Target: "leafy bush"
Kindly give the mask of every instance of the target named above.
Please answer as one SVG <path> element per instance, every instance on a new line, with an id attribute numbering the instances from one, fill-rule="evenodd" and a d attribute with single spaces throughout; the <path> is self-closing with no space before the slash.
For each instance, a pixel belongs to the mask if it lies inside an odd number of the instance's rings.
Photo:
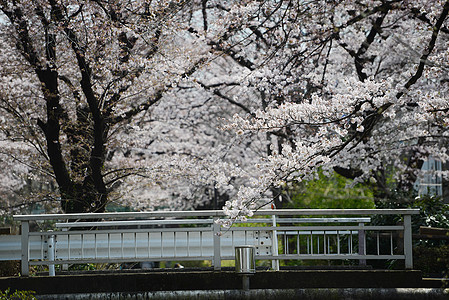
<path id="1" fill-rule="evenodd" d="M 414 268 L 422 271 L 425 276 L 436 276 L 440 277 L 449 275 L 447 273 L 449 269 L 449 245 L 447 245 L 436 247 L 430 247 L 422 245 L 418 245 L 413 250 Z"/>
<path id="2" fill-rule="evenodd" d="M 16 290 L 15 292 L 11 293 L 9 288 L 5 291 L 0 291 L 0 300 L 33 300 L 38 299 L 34 296 L 35 292 L 33 291 L 18 291 Z"/>
<path id="3" fill-rule="evenodd" d="M 414 221 L 420 226 L 424 226 L 444 228 L 449 228 L 449 204 L 445 204 L 442 199 L 443 198 L 432 196 L 424 196 L 426 197 L 417 198 L 412 204 L 412 208 L 420 208 L 420 213 L 419 218 L 415 218 Z"/>
<path id="4" fill-rule="evenodd" d="M 315 209 L 344 208 L 351 208 L 355 209 L 360 208 L 374 208 L 373 193 L 369 188 L 361 184 L 352 185 L 353 181 L 335 173 L 330 177 L 326 176 L 320 171 L 316 179 L 298 184 L 291 193 L 291 201 L 287 207 L 290 208 L 311 208 Z M 347 187 L 351 185 L 351 189 Z"/>
<path id="5" fill-rule="evenodd" d="M 21 268 L 20 261 L 1 261 L 0 264 L 0 277 L 17 276 L 18 276 L 21 270 Z"/>
<path id="6" fill-rule="evenodd" d="M 412 216 L 412 230 L 414 234 L 418 234 L 420 226 L 443 228 L 449 228 L 449 205 L 444 203 L 442 197 L 430 196 L 425 196 L 414 198 L 410 196 L 408 201 L 402 201 L 406 193 L 398 194 L 401 199 L 397 199 L 393 196 L 390 200 L 377 203 L 377 208 L 419 208 L 421 213 Z M 413 251 L 414 257 L 414 268 L 421 270 L 426 274 L 436 274 L 443 275 L 444 271 L 449 268 L 449 247 L 447 240 L 427 239 L 421 239 L 419 240 L 414 240 L 414 247 Z M 386 216 L 375 216 L 371 223 L 375 225 L 397 224 L 402 222 L 400 215 L 388 215 Z M 388 266 L 393 268 L 400 267 L 398 261 L 389 261 Z"/>

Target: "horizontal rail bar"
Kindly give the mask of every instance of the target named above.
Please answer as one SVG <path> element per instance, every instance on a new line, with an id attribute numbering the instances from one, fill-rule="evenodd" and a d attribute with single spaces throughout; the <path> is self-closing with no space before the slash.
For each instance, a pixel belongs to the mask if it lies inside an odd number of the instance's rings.
<path id="1" fill-rule="evenodd" d="M 280 216 L 307 215 L 376 215 L 380 214 L 385 215 L 394 215 L 415 214 L 419 214 L 419 209 L 278 209 L 274 210 L 263 210 L 255 211 L 253 215 L 275 215 Z"/>
<path id="2" fill-rule="evenodd" d="M 164 256 L 162 257 L 155 257 L 147 258 L 143 257 L 139 258 L 140 257 L 134 258 L 136 257 L 121 259 L 123 258 L 116 258 L 106 259 L 102 258 L 98 259 L 93 258 L 91 259 L 76 259 L 66 260 L 44 261 L 30 261 L 29 264 L 32 265 L 42 265 L 57 264 L 55 265 L 64 264 L 73 264 L 96 263 L 101 263 L 99 264 L 108 263 L 115 263 L 138 262 L 161 261 L 168 261 L 172 260 L 183 261 L 211 260 L 212 260 L 214 256 L 192 256 L 188 257 L 180 256 Z"/>
<path id="3" fill-rule="evenodd" d="M 41 220 L 61 220 L 92 219 L 118 219 L 141 218 L 156 218 L 179 217 L 197 217 L 201 216 L 206 217 L 221 217 L 225 216 L 222 210 L 203 210 L 199 211 L 165 211 L 143 212 L 124 212 L 102 213 L 86 213 L 54 214 L 28 215 L 14 215 L 13 218 L 18 221 Z"/>
<path id="4" fill-rule="evenodd" d="M 306 230 L 296 230 L 294 231 L 276 231 L 277 235 L 304 235 L 321 235 L 325 234 L 330 235 L 341 234 L 339 235 L 352 234 L 358 234 L 357 230 L 348 231 L 350 230 L 312 230 L 314 231 Z"/>
<path id="5" fill-rule="evenodd" d="M 32 236 L 42 236 L 61 235 L 65 235 L 96 234 L 131 233 L 137 233 L 160 232 L 212 232 L 212 227 L 183 227 L 179 228 L 159 228 L 137 229 L 120 229 L 106 230 L 76 231 L 63 231 L 41 232 L 30 232 L 29 235 Z"/>
<path id="6" fill-rule="evenodd" d="M 204 224 L 212 224 L 214 220 L 210 219 L 184 219 L 180 220 L 146 220 L 124 221 L 110 221 L 88 222 L 80 222 L 58 223 L 54 224 L 58 228 L 85 227 L 101 227 L 124 226 L 130 226 L 153 225 L 181 225 Z"/>
<path id="7" fill-rule="evenodd" d="M 14 219 L 19 221 L 42 220 L 62 220 L 85 219 L 117 219 L 136 218 L 179 217 L 196 217 L 200 216 L 213 217 L 225 217 L 223 210 L 202 210 L 200 211 L 165 211 L 143 212 L 123 212 L 107 213 L 55 214 L 27 215 L 13 215 Z M 376 215 L 380 214 L 385 215 L 394 215 L 419 214 L 419 209 L 278 209 L 276 210 L 258 210 L 253 212 L 255 216 L 272 215 L 282 216 L 309 215 Z"/>
<path id="8" fill-rule="evenodd" d="M 213 224 L 213 219 L 182 219 L 178 220 L 149 220 L 123 221 L 109 221 L 87 222 L 79 222 L 57 223 L 55 224 L 56 228 L 88 227 L 101 227 L 124 226 L 154 225 L 170 225 L 193 224 Z M 362 222 L 366 223 L 372 220 L 369 218 L 279 218 L 275 220 L 278 223 L 329 223 Z M 249 219 L 246 221 L 238 221 L 235 223 L 272 223 L 274 220 L 266 218 L 262 219 Z"/>
<path id="9" fill-rule="evenodd" d="M 165 257 L 144 258 L 146 257 L 130 258 L 123 259 L 119 258 L 103 259 L 78 259 L 47 261 L 30 261 L 30 265 L 69 264 L 98 263 L 115 263 L 136 262 L 159 261 L 167 261 L 171 260 L 184 261 L 212 260 L 214 256 L 198 256 L 196 257 L 192 256 L 188 257 L 178 256 L 163 256 Z M 302 254 L 298 255 L 292 254 L 284 255 L 286 254 L 280 254 L 276 256 L 270 255 L 255 255 L 256 259 L 261 260 L 286 260 L 299 259 L 303 260 L 330 259 L 339 259 L 343 260 L 350 259 L 356 260 L 361 259 L 377 260 L 400 259 L 404 259 L 405 255 L 370 255 L 348 254 Z M 236 256 L 222 256 L 222 260 L 234 260 Z"/>
<path id="10" fill-rule="evenodd" d="M 349 254 L 298 254 L 300 255 L 292 254 L 279 254 L 278 256 L 268 255 L 264 255 L 256 256 L 257 259 L 264 260 L 271 260 L 275 259 L 284 260 L 299 260 L 297 259 L 306 260 L 310 260 L 321 259 L 325 260 L 330 259 L 334 260 L 335 259 L 343 259 L 341 260 L 352 259 L 357 260 L 361 259 L 378 260 L 399 259 L 403 259 L 406 257 L 403 255 L 371 255 Z M 228 259 L 227 257 L 222 259 Z"/>
<path id="11" fill-rule="evenodd" d="M 300 226 L 302 227 L 294 226 L 283 226 L 275 227 L 271 226 L 263 227 L 232 227 L 223 231 L 223 232 L 230 231 L 260 231 L 265 230 L 270 231 L 274 230 L 281 231 L 312 231 L 319 230 L 323 231 L 348 230 L 348 231 L 353 230 L 366 230 L 364 231 L 373 230 L 383 230 L 381 231 L 390 230 L 404 230 L 404 225 L 380 226 L 346 226 L 340 225 L 342 226 Z"/>
<path id="12" fill-rule="evenodd" d="M 55 223 L 56 228 L 88 227 L 102 227 L 125 226 L 156 225 L 183 225 L 206 224 L 213 224 L 213 219 L 197 219 L 193 220 L 187 219 L 182 220 L 148 220 L 126 221 L 111 221 L 87 222 Z M 361 223 L 370 222 L 370 218 L 279 218 L 275 221 L 278 223 L 343 223 L 348 222 Z M 240 223 L 272 223 L 272 219 L 250 219 L 246 222 L 237 222 Z"/>
<path id="13" fill-rule="evenodd" d="M 276 221 L 278 223 L 347 223 L 367 223 L 371 221 L 371 218 L 277 218 Z M 248 223 L 251 223 L 252 219 L 248 219 Z"/>

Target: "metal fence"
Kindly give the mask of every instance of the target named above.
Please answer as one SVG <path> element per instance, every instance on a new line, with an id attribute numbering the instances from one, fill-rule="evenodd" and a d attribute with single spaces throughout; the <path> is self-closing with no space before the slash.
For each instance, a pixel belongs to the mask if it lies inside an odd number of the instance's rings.
<path id="1" fill-rule="evenodd" d="M 30 265 L 49 265 L 50 275 L 54 275 L 54 265 L 60 265 L 91 263 L 105 263 L 210 260 L 215 270 L 220 270 L 222 260 L 233 260 L 235 247 L 245 245 L 256 246 L 256 260 L 271 260 L 273 269 L 279 270 L 279 260 L 358 260 L 360 264 L 365 264 L 367 260 L 405 260 L 405 268 L 412 269 L 412 244 L 411 215 L 420 213 L 417 209 L 281 209 L 277 210 L 259 210 L 246 222 L 237 222 L 230 228 L 223 228 L 216 221 L 224 216 L 221 210 L 209 211 L 139 212 L 131 213 L 19 215 L 13 217 L 21 223 L 21 236 L 0 236 L 0 260 L 21 260 L 23 276 L 28 276 Z M 400 222 L 392 224 L 372 225 L 372 218 L 396 215 Z M 41 231 L 31 230 L 34 222 L 52 222 L 52 230 Z"/>

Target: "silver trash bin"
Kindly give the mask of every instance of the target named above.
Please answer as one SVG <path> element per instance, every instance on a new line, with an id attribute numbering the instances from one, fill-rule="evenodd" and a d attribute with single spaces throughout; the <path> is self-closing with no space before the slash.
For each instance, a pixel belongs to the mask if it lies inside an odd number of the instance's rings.
<path id="1" fill-rule="evenodd" d="M 255 267 L 255 247 L 253 246 L 239 246 L 235 247 L 235 267 L 236 273 L 241 274 L 253 274 L 256 272 Z"/>
<path id="2" fill-rule="evenodd" d="M 249 289 L 249 276 L 255 274 L 256 271 L 255 266 L 255 246 L 236 246 L 235 249 L 235 270 L 237 274 L 242 275 L 242 284 L 243 290 L 248 291 Z"/>

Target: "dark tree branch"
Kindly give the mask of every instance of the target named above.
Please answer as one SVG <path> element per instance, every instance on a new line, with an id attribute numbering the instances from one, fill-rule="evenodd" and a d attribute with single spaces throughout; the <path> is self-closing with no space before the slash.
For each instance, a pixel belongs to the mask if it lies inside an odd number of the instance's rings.
<path id="1" fill-rule="evenodd" d="M 144 103 L 140 105 L 129 110 L 123 114 L 113 117 L 111 117 L 110 122 L 111 126 L 122 122 L 130 119 L 143 111 L 145 111 L 157 103 L 161 100 L 163 95 L 163 91 L 159 90 Z"/>
<path id="2" fill-rule="evenodd" d="M 57 79 L 57 72 L 48 67 L 44 68 L 38 58 L 38 56 L 29 34 L 27 21 L 23 17 L 23 12 L 17 7 L 12 11 L 6 11 L 5 14 L 9 17 L 12 24 L 15 24 L 19 37 L 17 47 L 23 56 L 30 64 L 37 76 L 41 84 L 43 95 L 47 105 L 47 122 L 38 119 L 38 125 L 42 130 L 45 136 L 47 144 L 47 149 L 48 157 L 53 168 L 57 182 L 61 189 L 68 188 L 71 184 L 70 177 L 65 163 L 62 154 L 61 146 L 59 142 L 60 128 L 59 120 L 63 112 L 59 102 L 59 95 Z M 47 58 L 51 58 L 56 54 L 48 50 L 48 43 L 54 43 L 54 36 L 47 41 Z M 49 21 L 44 18 L 40 18 L 44 25 Z M 50 47 L 54 51 L 52 44 Z"/>
<path id="3" fill-rule="evenodd" d="M 203 23 L 203 28 L 205 32 L 208 30 L 207 12 L 207 1 L 209 0 L 202 0 L 202 7 Z"/>
<path id="4" fill-rule="evenodd" d="M 161 36 L 162 32 L 160 29 L 156 29 L 154 37 L 150 40 L 150 49 L 146 55 L 147 58 L 150 58 L 154 56 L 157 52 L 159 48 L 159 40 Z"/>
<path id="5" fill-rule="evenodd" d="M 119 116 L 111 117 L 109 121 L 110 125 L 115 125 L 126 120 L 128 120 L 140 113 L 147 110 L 151 107 L 157 103 L 162 99 L 164 91 L 169 89 L 172 87 L 167 87 L 158 91 L 153 95 L 145 102 L 137 106 L 132 108 Z M 201 59 L 197 62 L 189 69 L 183 74 L 181 76 L 182 80 L 183 79 L 187 78 L 197 71 L 199 67 L 203 65 L 206 61 L 206 59 Z"/>
<path id="6" fill-rule="evenodd" d="M 418 79 L 422 76 L 425 65 L 428 58 L 431 53 L 434 49 L 436 41 L 442 25 L 448 14 L 449 10 L 449 1 L 446 1 L 442 11 L 434 27 L 433 28 L 431 40 L 429 42 L 421 57 L 419 66 L 417 70 L 414 75 L 410 78 L 404 86 L 404 90 L 396 94 L 396 98 L 398 99 L 404 95 L 405 91 L 409 89 L 412 85 L 416 83 Z M 392 103 L 385 103 L 376 111 L 369 115 L 363 120 L 362 124 L 364 128 L 363 132 L 357 132 L 350 136 L 343 144 L 332 150 L 332 151 L 336 151 L 331 155 L 331 157 L 335 155 L 340 151 L 346 147 L 352 141 L 356 140 L 356 144 L 355 144 L 350 148 L 352 149 L 358 144 L 369 136 L 377 123 L 382 119 L 383 113 L 393 105 Z"/>
<path id="7" fill-rule="evenodd" d="M 436 23 L 433 27 L 431 40 L 429 42 L 420 59 L 420 64 L 419 62 L 418 68 L 414 75 L 410 78 L 406 84 L 405 83 L 404 89 L 407 90 L 414 84 L 415 84 L 422 75 L 426 64 L 427 59 L 434 49 L 437 38 L 441 29 L 442 25 L 446 18 L 448 14 L 449 10 L 449 1 L 446 1 L 442 11 Z M 404 93 L 404 91 L 401 91 L 395 96 L 399 99 Z"/>
<path id="8" fill-rule="evenodd" d="M 88 104 L 90 113 L 92 114 L 93 122 L 93 144 L 91 148 L 89 167 L 90 171 L 86 176 L 82 187 L 89 189 L 88 186 L 93 185 L 96 190 L 90 192 L 96 194 L 97 199 L 94 204 L 94 210 L 103 210 L 107 200 L 107 192 L 102 173 L 104 163 L 105 151 L 105 147 L 107 135 L 107 125 L 100 109 L 99 102 L 93 90 L 93 85 L 91 81 L 91 70 L 85 56 L 85 49 L 81 46 L 75 31 L 68 26 L 68 22 L 63 15 L 61 7 L 57 4 L 55 0 L 49 0 L 52 11 L 52 20 L 56 23 L 61 25 L 65 33 L 75 55 L 79 70 L 81 74 L 81 88 Z M 73 196 L 71 189 L 64 189 Z M 93 209 L 86 207 L 83 209 Z"/>
<path id="9" fill-rule="evenodd" d="M 357 72 L 359 78 L 362 82 L 369 77 L 363 71 L 364 65 L 367 60 L 363 57 L 374 40 L 375 36 L 381 32 L 381 26 L 383 22 L 389 11 L 389 7 L 386 7 L 381 13 L 381 15 L 375 21 L 368 35 L 364 41 L 355 55 L 355 64 Z"/>
<path id="10" fill-rule="evenodd" d="M 242 56 L 237 55 L 237 52 L 230 47 L 230 48 L 223 48 L 219 42 L 210 41 L 209 44 L 214 50 L 222 52 L 226 54 L 230 57 L 240 65 L 251 70 L 251 71 L 256 69 L 256 67 L 253 62 L 247 59 Z"/>
<path id="11" fill-rule="evenodd" d="M 22 55 L 30 64 L 34 69 L 39 69 L 43 66 L 39 59 L 35 48 L 29 34 L 28 26 L 28 22 L 24 18 L 23 13 L 20 8 L 16 7 L 13 11 L 7 10 L 7 6 L 6 3 L 2 3 L 1 9 L 5 15 L 9 18 L 10 22 L 14 25 L 19 37 L 18 42 L 15 44 Z"/>
<path id="12" fill-rule="evenodd" d="M 254 115 L 248 107 L 240 103 L 235 101 L 231 98 L 223 94 L 218 88 L 214 88 L 214 86 L 210 85 L 205 85 L 204 83 L 197 81 L 204 89 L 208 90 L 213 92 L 213 94 L 223 99 L 236 106 L 237 106 L 247 113 L 251 115 Z"/>
<path id="13" fill-rule="evenodd" d="M 426 24 L 430 26 L 433 26 L 430 19 L 427 17 L 427 13 L 422 13 L 419 8 L 412 8 L 411 11 L 412 15 L 416 18 L 422 21 Z M 449 33 L 449 28 L 447 27 L 441 27 L 441 29 L 440 30 L 445 33 Z"/>
<path id="14" fill-rule="evenodd" d="M 128 38 L 126 32 L 121 32 L 118 37 L 119 45 L 121 50 L 120 53 L 120 61 L 121 63 L 125 63 L 129 61 L 130 53 L 135 44 L 138 38 L 134 37 Z"/>

